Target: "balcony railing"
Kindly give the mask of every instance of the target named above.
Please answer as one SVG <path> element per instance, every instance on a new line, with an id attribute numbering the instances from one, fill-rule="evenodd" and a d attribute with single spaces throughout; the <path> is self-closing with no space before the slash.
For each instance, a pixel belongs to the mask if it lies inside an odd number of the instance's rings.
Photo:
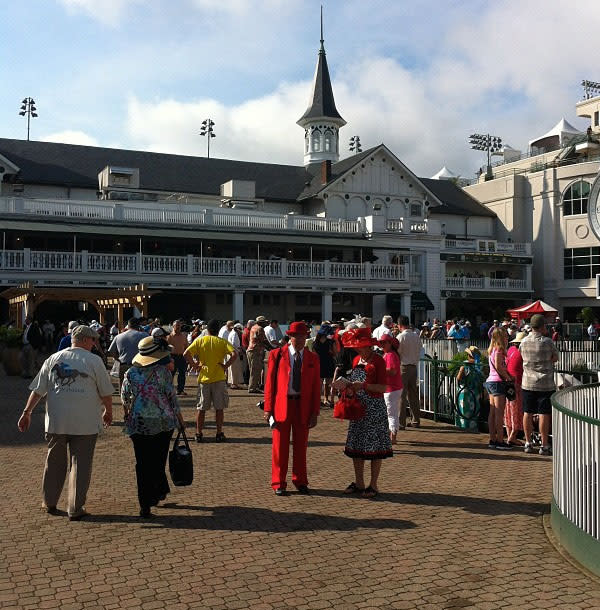
<path id="1" fill-rule="evenodd" d="M 324 261 L 314 262 L 308 261 L 244 259 L 240 257 L 230 258 L 199 257 L 194 255 L 180 256 L 161 256 L 141 254 L 121 254 L 78 252 L 35 251 L 26 249 L 18 251 L 8 250 L 0 251 L 0 272 L 39 272 L 115 274 L 185 276 L 226 276 L 240 278 L 256 278 L 316 280 L 368 280 L 385 282 L 394 281 L 403 282 L 408 281 L 408 266 L 404 264 L 391 264 L 353 263 Z"/>
<path id="2" fill-rule="evenodd" d="M 507 253 L 521 255 L 531 255 L 531 243 L 500 242 L 490 239 L 464 239 L 446 238 L 443 246 L 445 250 L 454 250 L 469 251 L 481 253 L 492 254 L 500 253 L 505 254 Z"/>
<path id="3" fill-rule="evenodd" d="M 469 277 L 445 277 L 444 287 L 450 289 L 475 290 L 494 290 L 501 289 L 531 291 L 531 286 L 528 286 L 527 280 L 519 279 L 498 279 L 486 277 L 471 278 Z"/>
<path id="4" fill-rule="evenodd" d="M 258 229 L 273 231 L 289 230 L 302 232 L 347 234 L 362 235 L 365 231 L 364 221 L 327 218 L 289 214 L 273 214 L 262 212 L 242 212 L 217 208 L 204 208 L 199 206 L 172 204 L 162 205 L 158 204 L 146 205 L 135 202 L 120 203 L 89 201 L 65 201 L 44 199 L 0 198 L 0 213 L 39 216 L 46 218 L 74 219 L 96 221 L 136 222 L 150 225 L 159 224 L 171 224 L 217 227 Z"/>

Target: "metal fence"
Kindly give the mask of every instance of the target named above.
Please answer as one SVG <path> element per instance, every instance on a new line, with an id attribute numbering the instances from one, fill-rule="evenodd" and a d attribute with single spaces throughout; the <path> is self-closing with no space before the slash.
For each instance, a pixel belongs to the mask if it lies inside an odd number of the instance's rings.
<path id="1" fill-rule="evenodd" d="M 554 439 L 552 525 L 559 540 L 566 549 L 588 568 L 600 575 L 600 503 L 598 482 L 600 453 L 600 383 L 559 391 L 552 396 L 553 411 L 552 422 Z"/>
<path id="2" fill-rule="evenodd" d="M 556 343 L 559 354 L 559 359 L 556 366 L 559 370 L 571 371 L 579 369 L 595 369 L 600 368 L 600 341 L 578 340 L 579 341 L 565 340 Z M 457 341 L 445 339 L 424 339 L 423 343 L 426 354 L 431 357 L 437 356 L 440 360 L 451 360 L 458 352 Z M 476 345 L 483 353 L 489 348 L 489 339 L 470 339 L 467 344 Z"/>
<path id="3" fill-rule="evenodd" d="M 456 377 L 462 363 L 455 360 L 433 358 L 426 356 L 419 362 L 419 395 L 421 411 L 434 419 L 455 423 L 457 418 L 464 418 L 464 413 L 460 413 L 458 404 L 461 387 Z M 555 382 L 557 389 L 586 386 L 600 382 L 600 374 L 596 371 L 581 371 L 564 369 L 556 367 L 554 375 Z M 481 382 L 478 387 L 474 388 L 474 395 L 480 405 L 480 410 L 473 424 L 486 422 L 489 405 L 488 399 L 483 387 L 483 382 L 487 377 L 489 370 L 486 365 L 481 365 Z M 468 367 L 476 366 L 464 364 Z M 473 425 L 472 430 L 477 426 Z"/>

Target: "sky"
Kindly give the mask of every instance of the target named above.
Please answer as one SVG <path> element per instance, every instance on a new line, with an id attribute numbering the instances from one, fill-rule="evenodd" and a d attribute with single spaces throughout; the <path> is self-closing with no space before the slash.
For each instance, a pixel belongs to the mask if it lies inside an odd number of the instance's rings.
<path id="1" fill-rule="evenodd" d="M 202 120 L 212 118 L 216 136 L 211 142 L 211 157 L 299 165 L 303 164 L 303 130 L 295 123 L 307 107 L 319 48 L 320 7 L 323 3 L 325 45 L 337 108 L 348 124 L 340 130 L 341 157 L 349 156 L 348 138 L 358 134 L 364 149 L 383 143 L 418 176 L 431 176 L 443 166 L 470 178 L 485 161 L 483 153 L 469 149 L 470 133 L 491 133 L 516 149 L 526 150 L 528 141 L 547 132 L 563 117 L 584 131 L 589 120 L 576 117 L 575 105 L 582 97 L 581 80 L 600 81 L 597 36 L 600 26 L 599 0 L 318 0 L 30 0 L 0 4 L 0 70 L 3 94 L 0 98 L 0 137 L 26 139 L 26 120 L 18 114 L 21 100 L 29 95 L 35 100 L 39 116 L 31 122 L 31 139 L 206 156 L 206 137 L 199 136 Z"/>

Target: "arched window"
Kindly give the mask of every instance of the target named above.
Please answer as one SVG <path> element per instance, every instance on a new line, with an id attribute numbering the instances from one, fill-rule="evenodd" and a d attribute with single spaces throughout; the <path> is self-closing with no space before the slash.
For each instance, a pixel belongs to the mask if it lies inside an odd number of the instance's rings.
<path id="1" fill-rule="evenodd" d="M 312 139 L 313 145 L 313 151 L 316 152 L 320 151 L 321 147 L 321 138 L 319 133 L 314 131 L 313 136 L 313 141 Z"/>
<path id="2" fill-rule="evenodd" d="M 326 134 L 324 142 L 325 146 L 324 148 L 326 152 L 330 152 L 331 148 L 331 136 Z"/>
<path id="3" fill-rule="evenodd" d="M 588 207 L 588 201 L 590 190 L 590 184 L 583 180 L 578 180 L 567 188 L 563 196 L 563 216 L 582 214 L 586 214 Z"/>
<path id="4" fill-rule="evenodd" d="M 416 217 L 420 218 L 422 215 L 422 207 L 420 203 L 411 203 L 410 206 L 410 216 L 412 217 Z"/>

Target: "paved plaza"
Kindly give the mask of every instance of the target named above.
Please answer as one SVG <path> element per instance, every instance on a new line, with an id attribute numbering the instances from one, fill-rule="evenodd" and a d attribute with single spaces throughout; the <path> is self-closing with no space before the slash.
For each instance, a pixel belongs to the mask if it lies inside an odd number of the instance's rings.
<path id="1" fill-rule="evenodd" d="M 20 435 L 15 425 L 28 393 L 26 380 L 0 375 L 2 389 L 0 438 L 1 482 L 0 608 L 25 608 L 182 610 L 192 608 L 270 610 L 280 608 L 312 609 L 405 608 L 409 609 L 496 608 L 600 608 L 600 583 L 577 569 L 555 550 L 546 537 L 542 515 L 548 511 L 551 492 L 551 459 L 540 456 L 487 450 L 487 436 L 462 434 L 451 427 L 426 421 L 422 429 L 402 431 L 393 459 L 384 461 L 380 482 L 381 494 L 374 502 L 340 493 L 353 479 L 351 461 L 342 454 L 347 424 L 332 419 L 331 411 L 325 410 L 310 438 L 309 459 L 310 496 L 275 497 L 270 488 L 270 435 L 252 396 L 235 390 L 226 416 L 228 444 L 214 443 L 214 426 L 205 430 L 206 443 L 193 446 L 196 480 L 190 488 L 175 488 L 152 522 L 138 519 L 132 446 L 122 432 L 122 410 L 115 404 L 115 424 L 99 439 L 87 508 L 93 515 L 85 521 L 70 523 L 64 512 L 59 516 L 46 515 L 40 508 L 40 483 L 45 452 L 42 407 L 36 409 L 29 432 Z M 189 432 L 193 434 L 193 398 L 182 401 Z"/>

